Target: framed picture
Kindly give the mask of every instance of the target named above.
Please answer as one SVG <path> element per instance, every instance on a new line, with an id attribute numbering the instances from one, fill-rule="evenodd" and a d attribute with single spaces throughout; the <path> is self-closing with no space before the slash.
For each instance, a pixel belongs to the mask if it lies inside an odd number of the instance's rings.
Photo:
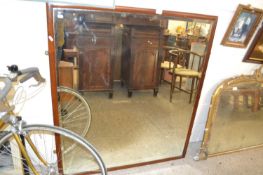
<path id="1" fill-rule="evenodd" d="M 262 13 L 263 11 L 260 9 L 252 8 L 249 6 L 242 5 L 240 4 L 237 9 L 234 15 L 221 43 L 223 45 L 233 47 L 239 47 L 243 48 L 246 47 L 261 19 Z"/>
<path id="2" fill-rule="evenodd" d="M 259 63 L 263 64 L 263 21 L 262 24 L 250 46 L 243 60 L 244 62 L 248 62 Z"/>

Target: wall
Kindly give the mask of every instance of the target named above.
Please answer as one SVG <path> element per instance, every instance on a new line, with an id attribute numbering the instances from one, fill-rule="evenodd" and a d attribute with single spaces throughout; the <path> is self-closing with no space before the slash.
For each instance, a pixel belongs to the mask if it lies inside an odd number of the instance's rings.
<path id="1" fill-rule="evenodd" d="M 29 123 L 46 123 L 53 124 L 53 117 L 51 99 L 49 65 L 49 59 L 47 55 L 45 55 L 45 51 L 48 50 L 47 39 L 46 7 L 45 3 L 22 1 L 1 1 L 0 12 L 1 21 L 0 34 L 1 34 L 0 47 L 1 52 L 0 59 L 0 74 L 8 73 L 6 65 L 17 64 L 21 69 L 29 67 L 39 67 L 41 74 L 46 78 L 47 82 L 45 86 L 38 95 L 26 102 L 26 103 L 21 111 L 21 116 Z M 34 92 L 34 88 L 30 88 L 29 96 Z M 31 82 L 37 84 L 32 79 Z"/>
<path id="2" fill-rule="evenodd" d="M 17 63 L 22 67 L 26 67 L 34 65 L 39 67 L 41 72 L 47 79 L 47 84 L 44 90 L 28 104 L 24 108 L 24 113 L 34 122 L 46 122 L 48 123 L 52 121 L 52 110 L 50 93 L 48 57 L 44 55 L 44 51 L 47 50 L 45 3 L 20 1 L 13 4 L 7 3 L 2 3 L 0 7 L 1 21 L 1 26 L 0 31 L 2 35 L 1 42 L 1 46 L 2 54 L 0 59 L 1 63 L 0 67 L 1 73 L 5 70 L 5 65 L 13 63 Z M 202 139 L 204 129 L 211 96 L 217 85 L 224 79 L 237 75 L 251 73 L 259 65 L 241 62 L 247 49 L 234 48 L 221 46 L 220 43 L 238 4 L 250 4 L 254 7 L 263 8 L 263 1 L 255 0 L 234 0 L 230 1 L 226 0 L 216 1 L 202 0 L 198 1 L 192 0 L 161 0 L 163 1 L 155 0 L 142 1 L 138 0 L 116 0 L 114 5 L 157 9 L 158 14 L 163 10 L 167 10 L 214 15 L 219 17 L 213 45 L 207 71 L 207 73 L 202 92 L 192 134 L 191 141 L 198 141 Z M 39 106 L 40 100 L 44 105 Z M 110 0 L 104 0 L 109 4 Z"/>

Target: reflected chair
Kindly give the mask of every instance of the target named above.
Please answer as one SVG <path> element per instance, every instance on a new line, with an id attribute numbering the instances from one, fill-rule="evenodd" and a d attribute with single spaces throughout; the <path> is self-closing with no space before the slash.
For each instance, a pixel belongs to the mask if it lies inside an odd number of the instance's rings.
<path id="1" fill-rule="evenodd" d="M 161 70 L 161 73 L 160 76 L 161 74 L 160 81 L 161 84 L 162 80 L 164 80 L 165 75 L 165 71 L 169 71 L 173 69 L 174 65 L 174 59 L 173 61 L 174 57 L 170 54 L 169 55 L 169 51 L 172 50 L 176 49 L 176 47 L 172 46 L 164 46 L 163 48 L 164 52 L 164 56 L 160 66 Z M 177 67 L 182 67 L 179 65 L 177 65 Z"/>
<path id="2" fill-rule="evenodd" d="M 177 47 L 182 49 L 189 50 L 190 48 L 190 42 L 188 37 L 178 37 L 176 41 L 176 45 Z"/>
<path id="3" fill-rule="evenodd" d="M 169 53 L 173 58 L 172 60 L 174 61 L 173 68 L 169 71 L 172 76 L 171 86 L 170 91 L 170 102 L 172 102 L 173 94 L 175 88 L 179 89 L 179 90 L 187 93 L 190 95 L 189 102 L 190 103 L 191 103 L 193 94 L 196 87 L 197 87 L 197 83 L 199 79 L 200 79 L 202 74 L 203 60 L 203 56 L 191 51 L 187 50 L 179 49 L 175 49 L 177 50 L 170 50 Z M 178 76 L 179 78 L 179 84 L 180 85 L 176 86 L 176 80 Z M 182 88 L 183 80 L 187 80 L 183 82 L 185 82 L 185 86 L 189 86 L 187 87 Z M 176 66 L 178 65 L 182 66 L 180 67 Z"/>
<path id="4" fill-rule="evenodd" d="M 162 82 L 165 78 L 164 79 L 165 75 L 165 72 L 168 70 L 172 69 L 174 67 L 173 65 L 173 61 L 171 61 L 171 55 L 169 54 L 169 50 L 173 49 L 175 47 L 169 46 L 164 46 L 163 49 L 163 56 L 160 67 L 161 70 L 160 73 L 161 71 L 160 76 L 160 83 L 162 83 Z"/>

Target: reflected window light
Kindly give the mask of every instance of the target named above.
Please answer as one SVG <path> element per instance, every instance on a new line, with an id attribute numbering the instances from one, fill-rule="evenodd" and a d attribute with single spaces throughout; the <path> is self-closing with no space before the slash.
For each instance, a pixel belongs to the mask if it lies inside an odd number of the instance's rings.
<path id="1" fill-rule="evenodd" d="M 57 15 L 58 20 L 59 19 L 63 19 L 64 17 L 63 12 L 59 11 Z"/>

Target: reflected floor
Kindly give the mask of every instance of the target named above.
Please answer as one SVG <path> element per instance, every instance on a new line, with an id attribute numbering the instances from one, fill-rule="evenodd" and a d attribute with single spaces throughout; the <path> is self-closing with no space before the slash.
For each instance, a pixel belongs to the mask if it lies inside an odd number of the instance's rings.
<path id="1" fill-rule="evenodd" d="M 217 153 L 225 151 L 230 151 L 232 150 L 246 148 L 246 147 L 259 145 L 263 143 L 263 107 L 253 112 L 251 104 L 250 106 L 240 103 L 236 108 L 232 101 L 232 104 L 230 99 L 227 101 L 221 101 L 216 118 L 211 131 L 211 137 L 209 142 L 208 149 L 209 154 Z"/>
<path id="2" fill-rule="evenodd" d="M 92 116 L 91 126 L 86 138 L 97 148 L 108 168 L 162 159 L 171 157 L 180 156 L 182 153 L 192 112 L 193 104 L 188 104 L 189 95 L 183 92 L 176 91 L 174 94 L 172 103 L 169 102 L 169 84 L 163 83 L 159 90 L 158 96 L 154 98 L 152 90 L 140 91 L 134 91 L 132 97 L 128 99 L 126 88 L 122 87 L 118 83 L 114 87 L 114 94 L 113 99 L 108 99 L 108 93 L 104 92 L 85 92 L 84 95 L 90 105 Z"/>

